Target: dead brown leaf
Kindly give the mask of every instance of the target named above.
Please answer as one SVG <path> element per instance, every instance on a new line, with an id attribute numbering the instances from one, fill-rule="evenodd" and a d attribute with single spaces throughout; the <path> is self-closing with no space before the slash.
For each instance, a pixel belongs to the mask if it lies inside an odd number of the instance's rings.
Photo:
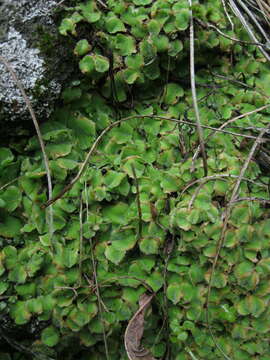
<path id="1" fill-rule="evenodd" d="M 141 344 L 141 340 L 143 335 L 144 329 L 144 318 L 146 310 L 150 304 L 151 301 L 155 294 L 150 295 L 142 294 L 139 301 L 139 308 L 129 322 L 125 332 L 125 338 L 124 336 L 126 350 L 129 360 L 156 360 L 152 355 L 149 350 L 145 349 Z"/>

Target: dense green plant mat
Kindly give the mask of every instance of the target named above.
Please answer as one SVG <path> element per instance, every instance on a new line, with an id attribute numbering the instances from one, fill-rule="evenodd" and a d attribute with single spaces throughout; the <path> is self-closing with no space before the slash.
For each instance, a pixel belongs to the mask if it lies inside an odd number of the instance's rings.
<path id="1" fill-rule="evenodd" d="M 74 56 L 78 57 L 78 66 L 82 74 L 69 85 L 62 94 L 63 105 L 56 110 L 54 116 L 41 127 L 53 180 L 53 196 L 57 196 L 77 174 L 97 136 L 114 121 L 125 119 L 105 134 L 90 159 L 85 172 L 67 193 L 53 204 L 53 230 L 48 227 L 49 212 L 42 207 L 47 201 L 46 171 L 37 137 L 0 149 L 0 294 L 1 328 L 11 342 L 2 341 L 0 359 L 27 359 L 30 351 L 38 358 L 95 360 L 106 358 L 104 336 L 110 359 L 127 359 L 124 344 L 124 333 L 128 322 L 137 310 L 140 296 L 146 292 L 155 294 L 145 320 L 144 343 L 156 359 L 223 359 L 222 350 L 229 360 L 270 359 L 269 335 L 270 331 L 269 309 L 270 237 L 269 207 L 264 202 L 247 200 L 234 203 L 225 238 L 214 274 L 208 310 L 214 342 L 209 333 L 206 303 L 209 279 L 224 220 L 221 216 L 230 198 L 238 176 L 258 133 L 254 127 L 263 128 L 269 123 L 269 107 L 242 117 L 214 135 L 211 129 L 203 128 L 208 160 L 208 176 L 214 177 L 200 182 L 204 175 L 202 160 L 199 155 L 192 172 L 192 158 L 199 144 L 196 128 L 188 123 L 195 123 L 189 79 L 189 1 L 108 0 L 106 4 L 99 1 L 87 1 L 67 9 L 59 30 L 62 35 L 75 37 Z M 213 30 L 202 29 L 195 21 L 195 53 L 197 94 L 202 125 L 217 128 L 233 117 L 252 111 L 268 103 L 270 94 L 270 68 L 255 45 L 243 45 L 222 37 Z M 239 198 L 268 198 L 269 171 L 266 164 L 260 168 L 254 157 L 246 170 L 239 192 Z M 234 33 L 230 30 L 220 1 L 210 0 L 202 3 L 193 1 L 193 16 L 205 22 L 216 23 L 226 34 L 248 41 L 248 37 L 237 22 Z M 266 140 L 259 148 L 267 153 L 268 139 L 264 136 Z M 18 352 L 17 344 L 24 347 Z"/>

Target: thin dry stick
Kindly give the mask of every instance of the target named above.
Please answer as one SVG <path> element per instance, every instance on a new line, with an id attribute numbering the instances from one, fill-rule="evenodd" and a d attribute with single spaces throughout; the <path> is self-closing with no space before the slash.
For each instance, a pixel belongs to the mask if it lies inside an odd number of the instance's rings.
<path id="1" fill-rule="evenodd" d="M 261 90 L 257 89 L 252 86 L 248 85 L 245 83 L 240 81 L 233 78 L 231 78 L 227 76 L 221 75 L 211 71 L 211 74 L 216 77 L 233 83 L 238 84 L 238 85 L 248 89 L 251 89 L 252 91 L 257 93 L 264 97 L 265 99 L 269 100 L 270 98 L 268 95 Z"/>
<path id="2" fill-rule="evenodd" d="M 259 13 L 261 14 L 259 15 L 265 15 L 264 12 L 264 10 L 260 8 L 262 7 L 257 3 L 261 1 L 259 0 L 246 0 L 246 2 L 248 5 Z M 255 4 L 255 2 L 258 6 L 259 5 L 259 9 Z M 265 4 L 263 1 L 262 4 Z M 267 1 L 269 0 L 265 0 Z"/>
<path id="3" fill-rule="evenodd" d="M 82 193 L 81 195 L 80 203 L 79 218 L 80 229 L 79 240 L 79 282 L 78 286 L 81 286 L 82 280 L 82 265 L 83 247 L 83 215 L 82 217 L 83 211 L 83 206 Z"/>
<path id="4" fill-rule="evenodd" d="M 220 179 L 222 180 L 222 178 L 238 178 L 239 176 L 240 175 L 224 174 L 216 174 L 218 175 L 213 175 L 195 180 L 186 185 L 184 189 L 182 191 L 180 195 L 181 198 L 185 191 L 186 191 L 191 187 L 197 183 L 202 184 L 206 183 L 208 181 Z M 258 186 L 268 188 L 268 186 L 264 184 L 258 183 L 248 178 L 243 178 L 243 180 L 250 182 Z"/>
<path id="5" fill-rule="evenodd" d="M 105 350 L 106 358 L 108 360 L 110 359 L 107 340 L 105 329 L 104 321 L 102 313 L 102 306 L 103 302 L 100 293 L 99 285 L 97 277 L 96 266 L 96 262 L 94 257 L 93 248 L 93 244 L 91 236 L 89 240 L 90 248 L 90 252 L 93 271 L 94 282 L 96 290 L 96 293 L 98 301 L 98 306 L 100 319 L 102 324 L 103 338 Z M 89 214 L 89 205 L 87 187 L 85 182 L 84 184 L 86 207 L 87 222 L 88 222 Z M 106 308 L 105 305 L 104 303 L 104 307 Z"/>
<path id="6" fill-rule="evenodd" d="M 105 350 L 106 358 L 108 360 L 110 359 L 107 340 L 105 329 L 104 320 L 102 313 L 102 300 L 100 294 L 99 286 L 97 278 L 96 267 L 95 261 L 93 253 L 92 238 L 89 239 L 90 247 L 91 259 L 92 263 L 94 280 L 96 288 L 96 293 L 98 301 L 98 304 L 99 314 L 102 326 L 103 338 Z"/>
<path id="7" fill-rule="evenodd" d="M 229 0 L 229 4 L 232 10 L 241 22 L 247 31 L 250 37 L 254 42 L 258 42 L 258 41 L 253 31 L 247 22 L 245 18 L 239 10 L 235 4 L 233 0 Z M 270 57 L 263 47 L 259 46 L 258 46 L 260 50 L 267 60 L 270 61 Z"/>
<path id="8" fill-rule="evenodd" d="M 7 335 L 6 336 L 6 332 L 0 325 L 0 338 L 3 338 L 10 346 L 12 348 L 16 350 L 20 353 L 24 353 L 25 354 L 33 359 L 53 360 L 55 360 L 43 352 L 38 352 L 34 351 L 27 347 L 19 343 L 15 340 L 14 340 Z"/>
<path id="9" fill-rule="evenodd" d="M 85 273 L 84 276 L 89 285 L 88 288 L 90 289 L 91 293 L 93 292 L 94 290 L 95 294 L 97 294 L 97 288 L 93 285 L 93 281 L 89 279 L 87 275 Z M 103 307 L 103 308 L 106 312 L 110 312 L 105 304 L 101 298 L 100 299 L 100 303 Z M 104 331 L 103 336 L 106 335 L 105 332 L 105 330 L 103 326 Z"/>
<path id="10" fill-rule="evenodd" d="M 244 45 L 254 45 L 264 47 L 268 50 L 268 46 L 259 42 L 253 42 L 241 40 L 230 36 L 221 31 L 219 28 L 212 24 L 205 22 L 204 22 L 198 18 L 194 20 L 204 28 L 209 28 L 214 29 L 217 33 L 226 38 L 234 42 L 237 42 Z"/>
<path id="11" fill-rule="evenodd" d="M 67 0 L 62 0 L 56 4 L 52 9 L 47 12 L 47 14 L 51 12 L 53 10 L 55 10 Z"/>
<path id="12" fill-rule="evenodd" d="M 4 190 L 4 189 L 15 182 L 21 178 L 23 177 L 21 176 L 19 177 L 18 177 L 12 180 L 0 187 L 0 191 Z"/>
<path id="13" fill-rule="evenodd" d="M 104 129 L 96 139 L 89 151 L 80 169 L 75 177 L 71 181 L 60 193 L 50 200 L 41 206 L 41 208 L 45 208 L 49 206 L 62 197 L 65 193 L 69 191 L 80 178 L 86 169 L 88 163 L 92 155 L 103 138 L 111 129 L 125 121 L 132 119 L 146 119 L 148 118 L 160 120 L 165 120 L 185 124 L 196 127 L 196 124 L 188 121 L 165 117 L 166 116 L 148 115 L 131 115 L 131 116 L 124 118 L 114 122 Z M 204 128 L 225 133 L 229 134 L 233 136 L 239 136 L 245 138 L 252 139 L 256 139 L 256 137 L 251 135 L 246 135 L 229 131 L 224 130 L 220 130 L 216 128 L 209 126 L 202 125 Z M 267 138 L 262 138 L 260 142 L 269 142 L 270 140 Z"/>
<path id="14" fill-rule="evenodd" d="M 204 175 L 207 176 L 208 169 L 207 166 L 207 157 L 205 149 L 202 126 L 201 125 L 199 111 L 198 107 L 196 90 L 195 75 L 195 71 L 194 48 L 194 25 L 192 9 L 191 10 L 192 4 L 192 0 L 189 0 L 190 10 L 190 17 L 191 15 L 190 23 L 190 76 L 193 105 L 195 114 L 197 129 L 199 140 L 201 153 L 202 153 L 204 171 Z M 193 166 L 193 170 L 194 172 L 194 168 Z"/>
<path id="15" fill-rule="evenodd" d="M 257 113 L 269 107 L 270 107 L 270 104 L 266 104 L 268 105 L 264 105 L 258 108 L 245 113 L 231 119 L 226 122 L 220 126 L 220 130 L 222 129 L 231 123 L 236 121 L 237 120 L 247 116 L 251 115 L 255 113 Z"/>
<path id="16" fill-rule="evenodd" d="M 190 356 L 192 360 L 199 360 L 193 353 L 188 346 L 186 346 L 185 350 Z"/>
<path id="17" fill-rule="evenodd" d="M 188 206 L 188 210 L 190 211 L 196 198 L 198 195 L 201 189 L 205 183 L 205 182 L 200 184 L 199 185 L 194 192 L 189 202 Z"/>
<path id="18" fill-rule="evenodd" d="M 270 107 L 270 104 L 267 104 L 251 111 L 245 113 L 230 119 L 224 123 L 217 129 L 210 133 L 206 138 L 206 140 L 207 140 L 218 132 L 222 130 L 231 123 L 236 121 L 240 119 L 253 114 L 261 111 L 269 107 Z M 200 149 L 198 146 L 193 156 L 193 162 L 197 159 Z"/>
<path id="19" fill-rule="evenodd" d="M 264 128 L 252 126 L 245 127 L 243 126 L 234 125 L 229 126 L 231 127 L 243 130 L 247 130 L 247 131 L 249 130 L 257 132 L 259 132 Z M 268 129 L 267 133 L 269 134 L 270 132 Z"/>
<path id="20" fill-rule="evenodd" d="M 160 96 L 159 106 L 161 107 L 162 102 L 163 102 L 165 97 L 167 93 L 167 89 L 169 81 L 169 76 L 170 68 L 171 58 L 169 55 L 168 60 L 166 75 L 166 84 L 163 92 Z"/>
<path id="21" fill-rule="evenodd" d="M 168 311 L 168 302 L 167 293 L 168 283 L 167 279 L 168 267 L 169 261 L 172 255 L 175 244 L 175 237 L 173 233 L 167 241 L 166 241 L 163 252 L 165 256 L 164 262 L 163 279 L 164 284 L 163 287 L 164 291 L 163 292 L 163 299 L 164 305 L 162 306 L 163 310 L 163 319 L 161 327 L 155 338 L 154 345 L 156 345 L 159 339 L 160 335 L 165 327 L 166 327 L 165 332 L 166 330 L 167 335 L 169 335 Z M 166 346 L 167 350 L 167 354 L 170 354 L 170 346 L 168 340 Z"/>
<path id="22" fill-rule="evenodd" d="M 141 208 L 140 193 L 138 181 L 136 174 L 136 172 L 133 164 L 131 164 L 131 167 L 135 183 L 136 189 L 136 193 L 137 205 L 139 220 L 139 225 L 137 237 L 137 240 L 140 240 L 142 237 L 142 212 Z"/>
<path id="23" fill-rule="evenodd" d="M 31 103 L 22 85 L 15 72 L 8 61 L 0 55 L 0 60 L 4 65 L 8 71 L 11 75 L 16 85 L 19 89 L 26 104 L 32 119 L 38 138 L 45 166 L 46 174 L 47 178 L 48 190 L 49 202 L 52 198 L 52 183 L 49 165 L 49 163 L 41 133 L 37 119 Z M 50 236 L 52 239 L 53 231 L 53 209 L 51 205 L 49 208 L 49 230 Z"/>
<path id="24" fill-rule="evenodd" d="M 97 0 L 97 1 L 100 5 L 106 9 L 108 9 L 108 6 L 101 0 Z"/>
<path id="25" fill-rule="evenodd" d="M 143 280 L 135 276 L 131 276 L 127 275 L 125 276 L 111 277 L 111 278 L 102 282 L 101 281 L 101 285 L 105 284 L 109 282 L 114 281 L 113 285 L 117 281 L 119 281 L 119 279 L 128 279 L 135 280 L 142 284 L 150 293 L 153 293 L 153 289 Z"/>
<path id="26" fill-rule="evenodd" d="M 200 191 L 206 182 L 206 181 L 201 181 L 199 185 L 195 191 L 194 192 L 188 205 L 188 210 L 191 210 L 192 207 L 194 202 Z M 225 174 L 225 177 L 224 175 L 219 176 L 221 179 L 219 180 L 227 181 L 223 178 L 226 177 L 231 177 L 238 178 L 238 176 L 236 175 Z M 263 187 L 268 188 L 266 185 L 257 183 L 249 179 L 245 178 L 242 179 L 248 182 L 250 182 Z M 212 180 L 214 180 L 218 178 L 218 175 L 216 176 L 208 177 L 208 179 L 207 181 Z M 202 180 L 205 179 L 204 177 Z M 230 176 L 227 176 L 228 175 Z"/>
<path id="27" fill-rule="evenodd" d="M 231 26 L 232 31 L 234 32 L 234 24 L 228 12 L 226 2 L 225 4 L 225 0 L 222 0 L 222 3 L 225 14 L 227 18 L 228 19 Z"/>
<path id="28" fill-rule="evenodd" d="M 242 180 L 249 164 L 264 134 L 270 126 L 270 123 L 266 128 L 261 131 L 254 143 L 252 147 L 246 160 L 243 165 L 239 176 L 235 185 L 232 193 L 231 198 L 222 216 L 223 220 L 223 224 L 221 234 L 218 242 L 215 256 L 211 270 L 207 292 L 206 303 L 206 316 L 207 326 L 213 341 L 219 350 L 223 355 L 226 359 L 231 360 L 224 352 L 223 350 L 217 342 L 211 328 L 209 313 L 209 307 L 211 291 L 213 277 L 217 264 L 219 257 L 220 252 L 223 246 L 228 225 L 230 216 L 232 210 L 233 204 L 237 198 L 237 196 L 240 186 Z"/>
<path id="29" fill-rule="evenodd" d="M 264 16 L 265 21 L 270 25 L 269 17 L 270 13 L 270 6 L 265 2 L 260 0 L 256 0 L 257 3 L 260 9 L 260 13 Z M 257 10 L 259 10 L 258 8 Z"/>
<path id="30" fill-rule="evenodd" d="M 95 292 L 97 296 L 98 304 L 98 311 L 100 318 L 100 319 L 102 326 L 103 339 L 105 350 L 106 359 L 109 360 L 110 358 L 109 354 L 109 350 L 107 340 L 104 322 L 102 306 L 104 307 L 105 311 L 109 312 L 100 295 L 99 285 L 97 280 L 96 267 L 94 256 L 93 255 L 92 240 L 90 237 L 89 241 L 90 245 L 91 257 L 92 264 L 94 264 L 93 270 L 93 274 L 95 283 Z M 90 281 L 88 278 L 86 274 L 85 277 L 87 280 L 90 285 Z"/>
<path id="31" fill-rule="evenodd" d="M 231 203 L 235 203 L 243 201 L 256 201 L 261 202 L 265 204 L 269 204 L 270 202 L 270 200 L 269 199 L 254 197 L 241 197 L 243 198 L 238 198 Z"/>
<path id="32" fill-rule="evenodd" d="M 221 130 L 225 128 L 227 126 L 233 122 L 234 122 L 242 118 L 259 112 L 269 107 L 270 107 L 270 104 L 266 104 L 268 105 L 264 105 L 256 109 L 250 111 L 246 113 L 242 114 L 227 121 L 219 127 L 219 130 Z M 214 133 L 213 133 L 214 136 L 216 134 Z M 212 136 L 212 134 L 211 135 L 208 136 Z"/>
<path id="33" fill-rule="evenodd" d="M 248 7 L 240 0 L 238 0 L 238 1 L 241 6 L 246 12 L 248 15 L 253 21 L 264 37 L 267 43 L 268 42 L 270 41 L 270 37 L 269 39 L 268 36 L 266 32 L 261 25 L 260 22 L 257 21 L 256 16 L 252 13 L 254 12 L 250 11 Z"/>
<path id="34" fill-rule="evenodd" d="M 78 296 L 78 295 L 77 291 L 78 287 L 74 288 L 76 287 L 61 286 L 57 286 L 53 289 L 58 290 L 71 290 L 74 294 L 73 299 L 77 298 Z"/>

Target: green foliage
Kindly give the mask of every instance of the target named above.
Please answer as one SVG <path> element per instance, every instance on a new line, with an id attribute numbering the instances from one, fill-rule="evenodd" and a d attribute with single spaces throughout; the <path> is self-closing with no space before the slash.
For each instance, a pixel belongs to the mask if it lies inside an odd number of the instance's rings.
<path id="1" fill-rule="evenodd" d="M 128 5 L 124 2 L 110 1 L 108 5 L 110 11 L 101 13 L 99 4 L 90 0 L 76 6 L 69 16 L 63 19 L 59 29 L 61 34 L 66 36 L 71 34 L 76 36 L 78 26 L 87 22 L 93 24 L 91 39 L 80 39 L 77 43 L 73 52 L 78 56 L 84 56 L 79 63 L 79 67 L 82 73 L 92 77 L 94 81 L 99 81 L 100 77 L 95 72 L 105 73 L 106 79 L 103 87 L 105 92 L 110 86 L 110 80 L 106 75 L 111 65 L 116 77 L 118 76 L 119 87 L 126 93 L 128 84 L 142 83 L 159 78 L 164 66 L 158 56 L 159 52 L 175 57 L 183 50 L 183 42 L 178 38 L 188 28 L 189 20 L 189 5 L 186 1 L 180 4 L 172 2 L 165 4 L 160 1 L 154 2 L 147 0 L 134 1 Z M 126 96 L 118 96 L 118 102 L 126 101 Z M 110 57 L 113 57 L 113 63 L 109 65 Z"/>
<path id="2" fill-rule="evenodd" d="M 43 343 L 50 347 L 52 347 L 54 346 L 58 343 L 59 339 L 59 335 L 57 330 L 53 327 L 48 327 L 42 331 L 41 339 Z"/>
<path id="3" fill-rule="evenodd" d="M 89 150 L 103 130 L 120 118 L 127 119 L 106 133 L 91 156 L 85 172 L 70 190 L 53 204 L 53 236 L 48 225 L 48 211 L 40 207 L 47 201 L 46 173 L 37 137 L 29 138 L 22 153 L 13 143 L 7 148 L 0 148 L 0 306 L 3 318 L 8 318 L 24 333 L 37 326 L 35 342 L 28 333 L 23 342 L 31 349 L 56 359 L 105 359 L 104 333 L 106 337 L 111 360 L 126 359 L 123 337 L 127 323 L 138 309 L 139 296 L 147 291 L 155 292 L 152 309 L 146 315 L 144 342 L 156 358 L 163 358 L 169 348 L 174 359 L 222 359 L 221 355 L 211 338 L 206 325 L 206 300 L 211 271 L 223 225 L 221 217 L 252 143 L 222 132 L 211 135 L 211 130 L 204 129 L 208 159 L 208 172 L 210 176 L 231 174 L 235 177 L 217 177 L 201 183 L 195 182 L 203 177 L 203 164 L 199 156 L 192 171 L 192 157 L 198 145 L 198 135 L 191 125 L 165 120 L 171 118 L 194 122 L 195 118 L 189 82 L 189 47 L 188 30 L 190 14 L 188 1 L 138 0 L 129 1 L 107 0 L 105 9 L 100 1 L 89 0 L 84 2 L 74 1 L 75 5 L 66 9 L 59 30 L 62 35 L 75 38 L 74 51 L 80 73 L 62 92 L 63 103 L 41 127 L 53 180 L 53 196 L 57 195 L 76 176 Z M 269 209 L 258 202 L 242 201 L 233 204 L 224 243 L 212 280 L 209 313 L 212 331 L 224 352 L 233 359 L 268 359 L 270 351 L 266 338 L 270 332 L 269 312 L 270 236 Z M 252 45 L 244 47 L 196 25 L 195 59 L 197 88 L 201 121 L 206 126 L 219 127 L 230 118 L 253 110 L 266 103 L 269 95 L 268 68 L 258 50 Z M 253 159 L 244 176 L 253 182 L 242 181 L 239 197 L 268 197 L 268 176 Z M 193 14 L 201 20 L 214 23 L 225 29 L 227 25 L 221 1 L 210 0 L 205 2 L 193 1 Z M 239 119 L 233 124 L 242 128 L 266 126 L 269 119 L 269 109 Z M 227 31 L 232 36 L 246 39 L 242 29 L 236 26 L 235 34 Z M 226 130 L 241 132 L 227 125 Z M 9 359 L 9 355 L 0 353 L 0 357 Z"/>

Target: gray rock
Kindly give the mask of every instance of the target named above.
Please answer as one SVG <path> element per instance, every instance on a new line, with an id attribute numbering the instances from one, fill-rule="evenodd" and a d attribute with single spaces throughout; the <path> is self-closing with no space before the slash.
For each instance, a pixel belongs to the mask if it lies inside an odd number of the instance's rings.
<path id="1" fill-rule="evenodd" d="M 39 119 L 47 118 L 52 111 L 54 102 L 59 96 L 63 80 L 67 77 L 69 72 L 68 64 L 63 68 L 64 54 L 68 52 L 63 47 L 59 38 L 56 25 L 53 18 L 54 11 L 59 1 L 51 0 L 0 0 L 0 54 L 9 62 L 16 73 L 30 99 L 34 108 L 36 114 Z M 30 116 L 23 98 L 20 92 L 6 68 L 0 62 L 0 123 L 19 120 L 30 119 Z M 47 33 L 47 38 L 58 39 L 58 45 L 52 43 L 50 51 L 42 51 L 42 37 Z"/>

